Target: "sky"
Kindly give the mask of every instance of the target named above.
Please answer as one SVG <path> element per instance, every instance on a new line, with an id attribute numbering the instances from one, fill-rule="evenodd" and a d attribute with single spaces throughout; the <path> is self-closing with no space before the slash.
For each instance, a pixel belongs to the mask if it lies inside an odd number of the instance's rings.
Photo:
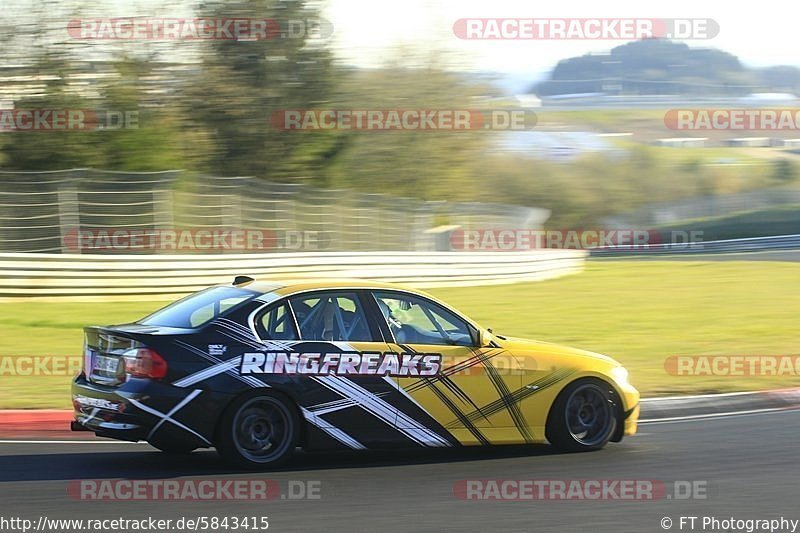
<path id="1" fill-rule="evenodd" d="M 720 32 L 715 38 L 708 40 L 686 40 L 688 46 L 718 48 L 735 54 L 748 66 L 791 65 L 800 66 L 800 45 L 797 40 L 797 19 L 794 15 L 796 4 L 788 1 L 762 0 L 755 2 L 739 2 L 712 0 L 671 0 L 658 2 L 611 0 L 538 1 L 534 0 L 328 0 L 323 14 L 335 27 L 334 37 L 339 55 L 351 63 L 363 66 L 374 65 L 399 45 L 409 47 L 433 47 L 453 53 L 451 59 L 471 70 L 517 73 L 541 73 L 550 69 L 561 59 L 592 52 L 601 53 L 625 42 L 580 40 L 566 41 L 469 41 L 456 38 L 452 29 L 453 22 L 461 18 L 696 18 L 711 18 L 719 24 Z"/>
<path id="2" fill-rule="evenodd" d="M 594 40 L 479 41 L 458 39 L 453 31 L 453 23 L 460 18 L 709 18 L 715 20 L 721 30 L 714 39 L 683 41 L 693 47 L 713 47 L 734 53 L 748 66 L 791 65 L 800 66 L 800 47 L 796 40 L 797 24 L 792 2 L 765 0 L 738 3 L 718 0 L 673 0 L 654 2 L 622 0 L 580 0 L 543 2 L 534 0 L 321 0 L 322 16 L 334 26 L 332 41 L 337 56 L 347 64 L 362 67 L 378 67 L 397 57 L 407 57 L 433 49 L 450 69 L 544 76 L 561 59 L 588 53 L 602 53 L 626 41 Z M 167 3 L 162 0 L 65 0 L 59 4 L 66 14 L 77 5 L 83 6 L 84 16 L 107 17 L 139 16 L 188 17 L 192 15 L 193 0 L 177 0 Z M 23 21 L 39 0 L 2 0 L 3 6 L 0 18 L 11 17 Z"/>

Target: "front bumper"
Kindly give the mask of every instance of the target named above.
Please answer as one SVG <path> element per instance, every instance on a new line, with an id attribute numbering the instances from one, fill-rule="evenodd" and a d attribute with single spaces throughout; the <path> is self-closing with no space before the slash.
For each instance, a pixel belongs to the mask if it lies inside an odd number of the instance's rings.
<path id="1" fill-rule="evenodd" d="M 624 404 L 624 426 L 623 435 L 626 436 L 634 435 L 637 431 L 640 408 L 640 394 L 638 390 L 628 383 L 618 384 L 620 386 Z"/>
<path id="2" fill-rule="evenodd" d="M 633 409 L 628 411 L 627 416 L 624 423 L 624 430 L 623 434 L 626 436 L 634 435 L 637 431 L 639 414 L 640 409 L 640 405 L 637 403 Z"/>
<path id="3" fill-rule="evenodd" d="M 79 374 L 72 383 L 72 397 L 75 421 L 72 425 L 73 430 L 84 428 L 99 436 L 128 441 L 146 441 L 154 443 L 175 444 L 198 447 L 213 447 L 213 438 L 216 422 L 228 398 L 211 392 L 181 388 L 152 380 L 132 378 L 116 388 L 89 382 L 84 374 Z"/>

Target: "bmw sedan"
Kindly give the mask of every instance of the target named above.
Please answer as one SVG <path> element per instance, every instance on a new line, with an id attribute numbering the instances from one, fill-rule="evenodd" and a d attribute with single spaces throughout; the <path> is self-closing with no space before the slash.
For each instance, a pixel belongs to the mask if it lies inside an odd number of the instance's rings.
<path id="1" fill-rule="evenodd" d="M 71 387 L 75 418 L 71 428 L 125 441 L 145 441 L 168 453 L 187 453 L 197 448 L 214 447 L 226 460 L 244 467 L 271 467 L 285 462 L 297 448 L 312 450 L 458 446 L 547 443 L 567 451 L 595 450 L 636 432 L 640 395 L 628 380 L 628 371 L 611 357 L 553 344 L 496 334 L 423 292 L 392 284 L 359 280 L 330 280 L 261 282 L 239 275 L 232 285 L 214 286 L 177 301 L 131 324 L 85 327 L 84 365 Z"/>

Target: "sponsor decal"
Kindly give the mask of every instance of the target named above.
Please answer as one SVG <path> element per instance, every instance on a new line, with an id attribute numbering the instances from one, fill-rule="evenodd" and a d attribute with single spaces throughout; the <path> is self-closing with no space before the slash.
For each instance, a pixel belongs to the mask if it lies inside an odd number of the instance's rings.
<path id="1" fill-rule="evenodd" d="M 338 375 L 342 376 L 355 375 L 390 376 L 434 376 L 440 371 L 442 358 L 441 354 L 426 353 L 366 352 L 317 353 L 292 352 L 253 352 L 244 354 L 239 371 L 241 375 L 266 374 Z"/>
<path id="2" fill-rule="evenodd" d="M 214 356 L 223 356 L 227 349 L 227 346 L 222 344 L 208 344 L 208 354 Z"/>

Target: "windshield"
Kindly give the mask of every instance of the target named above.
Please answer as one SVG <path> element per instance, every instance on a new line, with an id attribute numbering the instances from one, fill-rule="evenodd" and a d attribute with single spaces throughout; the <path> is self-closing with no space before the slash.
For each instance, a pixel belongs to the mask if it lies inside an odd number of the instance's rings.
<path id="1" fill-rule="evenodd" d="M 175 302 L 138 321 L 138 324 L 182 328 L 197 328 L 258 295 L 259 293 L 234 287 L 213 287 L 191 295 Z"/>

